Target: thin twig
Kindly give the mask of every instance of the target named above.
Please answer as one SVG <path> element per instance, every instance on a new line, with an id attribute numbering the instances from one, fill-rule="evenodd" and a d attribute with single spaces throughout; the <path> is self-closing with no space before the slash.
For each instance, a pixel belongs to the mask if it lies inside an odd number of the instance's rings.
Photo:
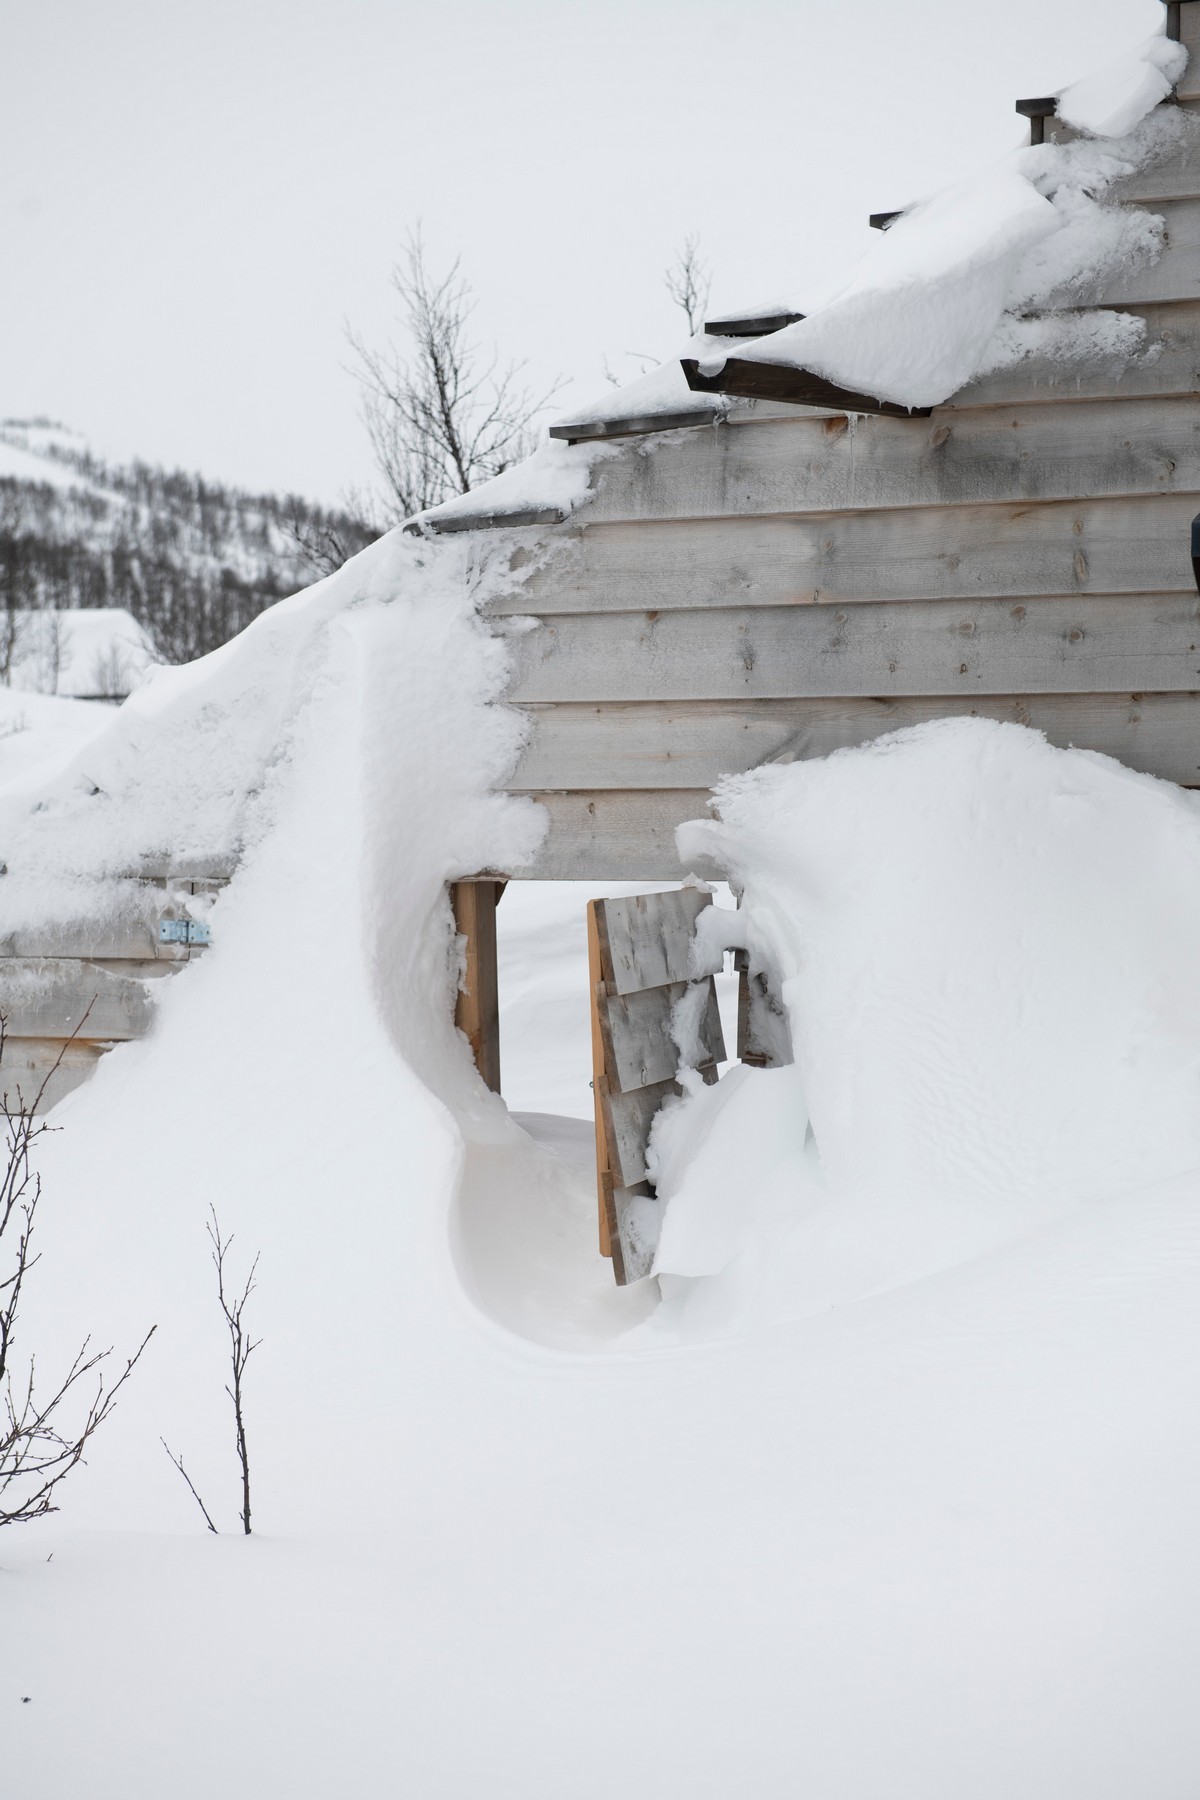
<path id="1" fill-rule="evenodd" d="M 199 1494 L 186 1470 L 182 1458 L 171 1451 L 165 1440 L 160 1437 L 160 1441 L 170 1460 L 180 1473 L 203 1515 L 210 1533 L 218 1534 L 217 1528 L 213 1521 L 203 1500 Z"/>

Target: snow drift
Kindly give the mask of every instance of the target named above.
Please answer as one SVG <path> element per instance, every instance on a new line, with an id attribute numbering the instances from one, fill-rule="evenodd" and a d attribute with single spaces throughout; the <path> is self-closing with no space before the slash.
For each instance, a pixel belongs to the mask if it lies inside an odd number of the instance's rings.
<path id="1" fill-rule="evenodd" d="M 728 786 L 708 838 L 745 889 L 749 940 L 784 981 L 800 1055 L 796 1067 L 727 1077 L 677 1142 L 663 1261 L 666 1299 L 650 1321 L 617 1299 L 569 1170 L 532 1147 L 480 1085 L 451 1020 L 456 956 L 444 880 L 533 847 L 538 813 L 493 794 L 521 738 L 503 704 L 504 651 L 478 624 L 474 604 L 500 576 L 474 543 L 391 539 L 194 671 L 152 682 L 36 810 L 29 793 L 6 802 L 19 869 L 55 884 L 103 815 L 122 849 L 240 840 L 242 864 L 214 916 L 214 951 L 167 986 L 155 1035 L 115 1051 L 61 1108 L 45 1163 L 44 1254 L 26 1328 L 50 1366 L 84 1326 L 121 1345 L 160 1328 L 63 1515 L 3 1546 L 5 1766 L 17 1792 L 111 1800 L 324 1800 L 330 1793 L 601 1797 L 839 1794 L 849 1800 L 1186 1796 L 1200 1750 L 1193 1697 L 1200 1581 L 1191 1497 L 1200 1472 L 1190 1383 L 1200 1350 L 1200 1203 L 1195 1165 L 1197 831 L 1190 800 L 1097 758 L 1051 751 L 1033 733 L 962 722 Z M 257 1535 L 210 1537 L 157 1440 L 170 1439 L 224 1525 L 234 1524 L 223 1359 L 202 1227 L 210 1200 L 243 1257 L 261 1250 L 251 1429 Z M 211 752 L 218 801 L 191 792 L 171 753 Z M 511 1302 L 484 1310 L 480 1268 L 489 1259 Z"/>
<path id="2" fill-rule="evenodd" d="M 721 821 L 682 828 L 683 857 L 715 856 L 744 890 L 740 932 L 779 988 L 791 1020 L 796 1066 L 698 1092 L 657 1128 L 666 1213 L 659 1271 L 712 1278 L 749 1252 L 770 1280 L 769 1303 L 741 1270 L 729 1278 L 742 1324 L 871 1291 L 1038 1227 L 1064 1209 L 1138 1191 L 1200 1168 L 1200 966 L 1191 923 L 1200 904 L 1200 817 L 1191 795 L 1089 752 L 1057 750 L 1023 727 L 960 718 L 927 725 L 827 759 L 759 770 L 724 782 L 716 799 Z"/>

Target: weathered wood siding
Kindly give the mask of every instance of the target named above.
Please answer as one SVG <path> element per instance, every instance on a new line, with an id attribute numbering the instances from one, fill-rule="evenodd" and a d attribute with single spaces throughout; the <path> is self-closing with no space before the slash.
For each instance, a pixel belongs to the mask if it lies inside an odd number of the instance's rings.
<path id="1" fill-rule="evenodd" d="M 1200 785 L 1200 610 L 1190 560 L 1189 527 L 1200 499 L 1200 142 L 1125 184 L 1125 198 L 1150 203 L 1166 220 L 1168 245 L 1157 265 L 1111 286 L 1104 303 L 1130 306 L 1146 320 L 1150 352 L 1123 370 L 1099 365 L 1082 372 L 1033 364 L 972 384 L 927 418 L 856 417 L 766 403 L 740 403 L 725 422 L 627 439 L 621 455 L 598 464 L 591 501 L 549 535 L 552 549 L 523 588 L 494 610 L 538 617 L 533 631 L 514 631 L 512 699 L 530 713 L 532 736 L 510 786 L 547 804 L 553 825 L 534 876 L 668 878 L 679 874 L 674 825 L 703 813 L 714 781 L 772 758 L 817 755 L 925 719 L 965 712 L 1035 725 L 1057 743 L 1097 748 L 1145 772 Z M 1184 35 L 1198 56 L 1182 87 L 1185 105 L 1200 116 L 1200 3 L 1184 6 Z"/>

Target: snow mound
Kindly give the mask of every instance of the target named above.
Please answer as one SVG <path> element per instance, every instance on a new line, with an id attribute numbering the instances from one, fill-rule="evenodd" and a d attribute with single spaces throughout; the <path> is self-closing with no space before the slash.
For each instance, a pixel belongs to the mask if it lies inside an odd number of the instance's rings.
<path id="1" fill-rule="evenodd" d="M 700 1304 L 733 1319 L 809 1310 L 908 1280 L 1039 1226 L 1060 1211 L 1142 1190 L 1200 1168 L 1200 956 L 1193 925 L 1200 903 L 1200 810 L 1190 795 L 1090 752 L 1057 750 L 1025 727 L 961 718 L 926 725 L 820 761 L 767 768 L 725 782 L 717 792 L 720 820 L 681 827 L 681 855 L 716 857 L 742 887 L 747 944 L 777 981 L 791 1022 L 796 1068 L 727 1078 L 668 1111 L 656 1132 L 666 1219 L 656 1267 L 663 1273 L 728 1280 L 728 1291 Z"/>
<path id="2" fill-rule="evenodd" d="M 0 936 L 28 926 L 122 918 L 141 905 L 138 873 L 223 874 L 271 828 L 276 787 L 288 769 L 298 729 L 319 691 L 331 643 L 347 617 L 365 609 L 387 609 L 397 623 L 413 611 L 441 622 L 443 652 L 452 665 L 456 631 L 463 698 L 474 694 L 481 679 L 489 696 L 503 686 L 508 652 L 474 620 L 482 595 L 505 585 L 512 544 L 499 533 L 429 544 L 396 531 L 349 562 L 337 574 L 264 612 L 237 638 L 191 665 L 157 668 L 96 736 L 47 783 L 17 782 L 0 791 L 0 825 L 8 871 L 0 880 Z M 475 752 L 480 770 L 495 768 L 520 749 L 521 716 L 480 705 L 475 731 L 456 746 L 463 758 Z M 446 712 L 443 684 L 432 679 L 422 702 L 430 744 L 438 741 Z M 475 845 L 463 843 L 448 820 L 442 845 L 447 872 L 466 873 Z M 519 860 L 542 833 L 533 805 L 525 808 L 525 847 L 507 840 L 503 850 Z"/>

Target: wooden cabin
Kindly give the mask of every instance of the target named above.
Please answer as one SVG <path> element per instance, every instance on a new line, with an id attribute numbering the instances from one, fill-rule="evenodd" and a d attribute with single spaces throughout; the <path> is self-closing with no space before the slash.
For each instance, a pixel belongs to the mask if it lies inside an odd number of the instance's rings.
<path id="1" fill-rule="evenodd" d="M 1029 367 L 971 384 L 924 417 L 794 402 L 791 370 L 758 364 L 756 392 L 722 413 L 663 428 L 662 418 L 556 425 L 553 435 L 619 440 L 623 453 L 597 465 L 591 498 L 565 519 L 538 522 L 530 537 L 559 551 L 496 611 L 537 615 L 538 629 L 513 641 L 519 667 L 509 697 L 533 719 L 532 740 L 510 785 L 548 808 L 552 826 L 537 863 L 514 878 L 679 878 L 674 827 L 703 813 L 714 781 L 773 759 L 820 755 L 918 721 L 962 712 L 1032 724 L 1057 744 L 1087 746 L 1174 782 L 1200 784 L 1200 611 L 1189 534 L 1200 500 L 1200 148 L 1195 146 L 1117 189 L 1166 219 L 1167 245 L 1158 262 L 1114 286 L 1098 303 L 1144 317 L 1155 352 L 1115 374 Z M 1193 51 L 1177 103 L 1200 113 L 1200 0 L 1169 6 L 1169 25 Z M 1035 142 L 1064 135 L 1050 100 L 1019 101 Z M 458 506 L 453 529 L 535 525 L 525 516 L 482 511 L 473 518 Z"/>
<path id="2" fill-rule="evenodd" d="M 537 567 L 520 591 L 491 610 L 538 617 L 537 629 L 513 639 L 517 670 L 508 696 L 532 718 L 531 741 L 509 785 L 549 810 L 551 829 L 533 866 L 499 873 L 518 879 L 681 879 L 674 828 L 704 813 L 715 781 L 768 762 L 818 756 L 921 721 L 963 713 L 1033 725 L 1057 745 L 1090 748 L 1182 785 L 1200 785 L 1200 607 L 1190 534 L 1200 495 L 1200 145 L 1121 183 L 1113 197 L 1149 208 L 1166 222 L 1164 254 L 1093 301 L 1145 319 L 1149 351 L 1121 370 L 1028 364 L 973 384 L 919 416 L 782 366 L 729 359 L 715 382 L 685 363 L 692 386 L 722 396 L 706 411 L 571 420 L 551 429 L 567 441 L 612 440 L 621 453 L 597 464 L 588 501 L 569 515 L 504 513 L 482 492 L 477 510 L 461 502 L 434 529 L 524 529 Z M 471 951 L 462 1015 L 484 1073 L 497 1070 L 493 871 L 474 893 L 461 886 L 457 911 Z M 620 1090 L 619 1047 L 596 1032 L 596 1076 L 604 1248 L 613 1252 L 621 1204 L 615 1127 L 603 1098 Z M 1200 114 L 1200 0 L 1168 5 L 1167 31 L 1192 53 L 1172 103 Z M 1035 145 L 1070 138 L 1051 98 L 1016 101 Z M 752 338 L 789 324 L 796 315 L 714 321 L 712 332 Z M 620 983 L 602 962 L 593 919 L 593 992 L 616 997 Z M 646 1092 L 630 1095 L 645 1143 Z M 880 212 L 869 223 L 885 230 L 897 214 Z"/>
<path id="3" fill-rule="evenodd" d="M 717 779 L 767 762 L 817 756 L 923 720 L 965 713 L 1037 726 L 1056 744 L 1087 747 L 1174 782 L 1200 786 L 1200 610 L 1189 535 L 1200 501 L 1200 147 L 1182 147 L 1173 158 L 1124 182 L 1115 196 L 1151 209 L 1166 221 L 1167 245 L 1158 262 L 1114 284 L 1097 303 L 1143 317 L 1153 350 L 1119 371 L 1030 364 L 972 384 L 919 416 L 779 366 L 729 360 L 715 381 L 692 366 L 693 401 L 676 415 L 577 417 L 552 428 L 569 441 L 606 440 L 616 451 L 596 464 L 588 500 L 572 512 L 503 510 L 486 488 L 421 528 L 516 532 L 529 580 L 491 612 L 537 616 L 536 628 L 512 639 L 517 666 L 509 697 L 532 718 L 531 740 L 508 786 L 545 806 L 552 822 L 537 862 L 524 869 L 483 871 L 455 891 L 458 920 L 468 942 L 468 977 L 460 1015 L 485 1075 L 498 1086 L 494 907 L 504 879 L 680 880 L 674 828 L 703 813 Z M 1193 56 L 1171 103 L 1200 114 L 1200 0 L 1169 4 L 1167 28 Z M 1069 137 L 1050 98 L 1018 101 L 1034 144 Z M 605 921 L 593 921 L 593 991 L 620 987 L 603 955 Z M 761 336 L 790 319 L 722 319 L 723 335 Z M 651 984 L 666 993 L 681 977 L 675 964 Z M 154 958 L 191 953 L 175 943 L 152 946 Z M 597 1037 L 598 1094 L 610 1078 Z"/>

